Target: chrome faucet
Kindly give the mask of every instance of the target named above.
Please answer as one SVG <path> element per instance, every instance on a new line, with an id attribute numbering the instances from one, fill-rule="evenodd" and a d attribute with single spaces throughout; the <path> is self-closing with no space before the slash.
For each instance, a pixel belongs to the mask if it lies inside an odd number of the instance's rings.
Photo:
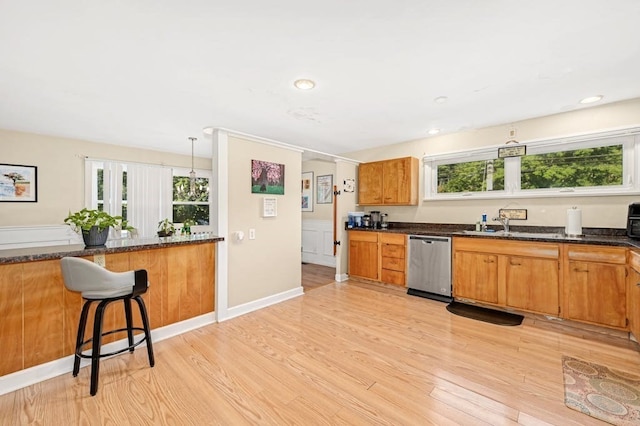
<path id="1" fill-rule="evenodd" d="M 502 224 L 504 228 L 504 232 L 507 233 L 509 232 L 509 217 L 502 216 L 498 216 L 498 217 L 493 218 L 493 221 L 498 221 Z"/>

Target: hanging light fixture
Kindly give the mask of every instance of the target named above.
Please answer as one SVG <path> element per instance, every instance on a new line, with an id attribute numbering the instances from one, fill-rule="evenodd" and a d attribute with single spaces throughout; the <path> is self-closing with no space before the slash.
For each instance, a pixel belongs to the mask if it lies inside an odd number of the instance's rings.
<path id="1" fill-rule="evenodd" d="M 194 142 L 198 139 L 194 137 L 192 137 L 187 138 L 191 141 L 192 149 L 192 156 L 191 160 L 192 164 L 191 170 L 189 174 L 189 181 L 190 185 L 189 192 L 188 194 L 190 198 L 194 198 L 196 194 L 195 195 L 196 189 L 196 173 L 194 170 Z"/>

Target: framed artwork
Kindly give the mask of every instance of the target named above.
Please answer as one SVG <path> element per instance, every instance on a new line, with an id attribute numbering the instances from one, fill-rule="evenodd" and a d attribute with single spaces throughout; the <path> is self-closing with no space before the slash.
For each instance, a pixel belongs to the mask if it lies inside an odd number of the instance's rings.
<path id="1" fill-rule="evenodd" d="M 313 172 L 302 172 L 301 191 L 301 212 L 313 212 Z"/>
<path id="2" fill-rule="evenodd" d="M 0 202 L 37 202 L 37 167 L 24 165 L 0 164 Z"/>
<path id="3" fill-rule="evenodd" d="M 284 195 L 285 169 L 284 164 L 281 164 L 257 160 L 251 160 L 251 193 L 279 195 Z"/>
<path id="4" fill-rule="evenodd" d="M 318 204 L 331 204 L 333 201 L 333 175 L 322 175 L 317 177 L 317 194 L 316 198 Z"/>

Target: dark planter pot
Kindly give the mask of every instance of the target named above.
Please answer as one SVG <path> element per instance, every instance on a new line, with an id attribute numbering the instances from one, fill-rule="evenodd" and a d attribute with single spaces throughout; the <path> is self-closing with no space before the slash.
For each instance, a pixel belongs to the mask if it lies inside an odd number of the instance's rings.
<path id="1" fill-rule="evenodd" d="M 83 229 L 82 234 L 85 245 L 87 248 L 94 247 L 104 247 L 108 237 L 109 232 L 109 228 L 105 228 L 105 229 L 99 232 L 98 227 L 94 226 L 88 231 L 84 230 Z"/>
<path id="2" fill-rule="evenodd" d="M 173 231 L 166 232 L 164 231 L 158 231 L 158 237 L 169 237 L 173 235 Z"/>

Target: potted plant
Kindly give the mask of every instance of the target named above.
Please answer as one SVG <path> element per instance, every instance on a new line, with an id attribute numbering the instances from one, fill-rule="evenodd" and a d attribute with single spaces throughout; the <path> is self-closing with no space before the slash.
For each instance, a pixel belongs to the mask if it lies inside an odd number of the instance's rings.
<path id="1" fill-rule="evenodd" d="M 65 218 L 64 222 L 70 225 L 74 230 L 82 235 L 85 243 L 86 247 L 97 247 L 104 246 L 108 237 L 109 229 L 112 227 L 117 230 L 125 229 L 130 231 L 133 230 L 121 216 L 113 216 L 103 211 L 92 209 L 83 208 L 82 210 L 74 213 L 69 212 L 69 215 Z"/>
<path id="2" fill-rule="evenodd" d="M 175 227 L 172 221 L 171 221 L 167 218 L 165 218 L 158 223 L 158 237 L 165 237 L 172 236 L 175 231 Z"/>
<path id="3" fill-rule="evenodd" d="M 194 220 L 190 219 L 186 219 L 185 221 L 184 219 L 182 230 L 183 234 L 191 235 L 191 226 L 197 225 L 196 224 L 196 222 Z"/>

